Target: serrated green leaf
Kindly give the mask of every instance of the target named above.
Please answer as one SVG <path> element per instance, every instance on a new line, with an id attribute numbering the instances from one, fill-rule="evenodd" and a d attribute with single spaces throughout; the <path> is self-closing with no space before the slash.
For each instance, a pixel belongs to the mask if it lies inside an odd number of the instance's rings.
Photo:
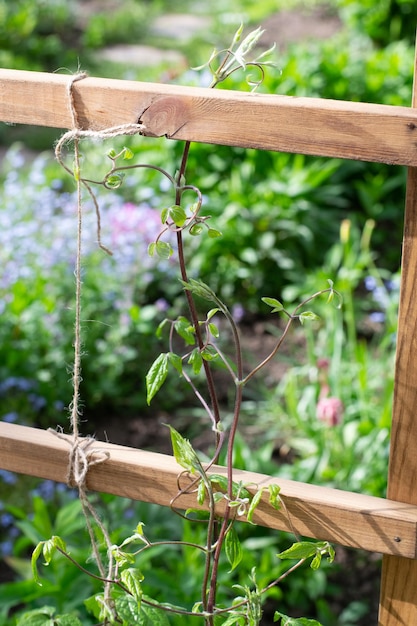
<path id="1" fill-rule="evenodd" d="M 114 159 L 117 155 L 116 151 L 113 149 L 109 149 L 106 154 L 109 158 Z"/>
<path id="2" fill-rule="evenodd" d="M 148 246 L 148 255 L 152 257 L 154 256 L 156 249 L 156 244 L 155 242 L 151 242 Z"/>
<path id="3" fill-rule="evenodd" d="M 123 624 L 129 624 L 129 626 L 142 626 L 146 624 L 141 617 L 141 603 L 136 600 L 133 596 L 126 594 L 124 595 L 120 595 L 115 598 L 115 606 L 118 616 L 123 620 Z"/>
<path id="4" fill-rule="evenodd" d="M 119 546 L 114 546 L 114 548 L 112 551 L 114 557 L 119 567 L 124 567 L 124 566 L 129 564 L 133 564 L 135 560 L 134 556 L 130 553 L 121 550 Z"/>
<path id="5" fill-rule="evenodd" d="M 140 603 L 143 593 L 141 585 L 144 579 L 143 574 L 136 568 L 129 568 L 122 571 L 120 578 L 123 584 L 129 591 L 133 596 L 138 603 Z"/>
<path id="6" fill-rule="evenodd" d="M 189 357 L 188 362 L 192 367 L 194 374 L 198 375 L 200 373 L 203 363 L 203 359 L 200 351 L 199 348 L 195 348 L 191 353 Z"/>
<path id="7" fill-rule="evenodd" d="M 242 559 L 243 555 L 242 547 L 240 541 L 236 532 L 233 526 L 228 529 L 225 539 L 225 553 L 231 567 L 229 574 L 238 566 Z"/>
<path id="8" fill-rule="evenodd" d="M 168 353 L 161 353 L 151 366 L 146 376 L 147 401 L 148 405 L 164 383 L 166 379 L 168 371 Z"/>
<path id="9" fill-rule="evenodd" d="M 155 245 L 155 250 L 158 257 L 162 259 L 167 260 L 171 257 L 173 253 L 173 249 L 170 243 L 162 241 L 158 241 Z"/>
<path id="10" fill-rule="evenodd" d="M 273 309 L 271 312 L 273 313 L 282 311 L 284 308 L 281 302 L 274 298 L 264 297 L 261 298 L 262 301 Z"/>
<path id="11" fill-rule="evenodd" d="M 148 606 L 142 603 L 140 614 L 141 621 L 140 622 L 140 626 L 170 626 L 170 623 L 166 613 L 163 609 L 164 608 L 158 609 L 152 606 Z M 157 602 L 152 599 L 153 604 Z"/>
<path id="12" fill-rule="evenodd" d="M 170 425 L 167 425 L 170 430 L 173 452 L 175 459 L 179 465 L 194 475 L 196 472 L 203 475 L 204 473 L 201 463 L 189 440 L 185 439 L 175 428 Z"/>

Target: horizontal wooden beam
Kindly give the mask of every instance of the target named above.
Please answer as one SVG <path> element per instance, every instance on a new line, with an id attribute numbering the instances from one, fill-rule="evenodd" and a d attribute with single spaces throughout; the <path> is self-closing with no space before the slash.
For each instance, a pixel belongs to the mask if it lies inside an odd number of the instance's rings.
<path id="1" fill-rule="evenodd" d="M 265 493 L 254 518 L 255 523 L 263 526 L 289 532 L 295 531 L 303 536 L 326 540 L 345 546 L 416 559 L 417 507 L 379 498 L 316 486 L 235 469 L 234 480 L 262 487 L 276 482 L 280 487 L 285 506 L 281 511 L 272 510 Z M 89 468 L 87 485 L 90 490 L 109 493 L 128 498 L 169 506 L 178 491 L 177 478 L 182 470 L 171 456 L 95 441 L 91 449 L 95 450 L 95 456 L 106 452 L 108 459 Z M 66 483 L 71 436 L 66 436 L 65 440 L 48 431 L 12 424 L 0 423 L 0 467 L 6 470 Z M 208 507 L 197 507 L 195 493 L 181 496 L 174 505 L 180 509 Z M 225 474 L 225 468 L 217 466 L 210 471 Z"/>
<path id="2" fill-rule="evenodd" d="M 295 153 L 406 165 L 417 165 L 417 112 L 411 108 L 374 104 L 218 90 L 88 77 L 75 83 L 73 91 L 79 122 L 84 129 L 99 130 L 116 125 L 140 122 L 146 126 L 146 136 L 164 136 L 174 139 Z M 0 121 L 68 129 L 72 126 L 67 89 L 72 76 L 2 69 L 0 73 Z"/>

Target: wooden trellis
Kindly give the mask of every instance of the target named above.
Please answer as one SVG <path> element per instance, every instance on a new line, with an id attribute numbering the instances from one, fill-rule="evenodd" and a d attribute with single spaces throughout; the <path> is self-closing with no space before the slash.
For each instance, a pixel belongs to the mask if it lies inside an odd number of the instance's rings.
<path id="1" fill-rule="evenodd" d="M 413 626 L 417 624 L 417 305 L 414 298 L 417 275 L 417 90 L 415 85 L 412 108 L 362 103 L 220 91 L 127 81 L 87 78 L 72 85 L 79 124 L 84 129 L 99 130 L 120 124 L 143 123 L 149 136 L 165 136 L 172 139 L 403 165 L 408 167 L 402 270 L 390 460 L 388 471 L 388 499 L 379 498 L 278 479 L 293 527 L 302 535 L 383 554 L 379 626 Z M 177 489 L 176 478 L 181 469 L 172 457 L 97 441 L 97 449 L 109 451 L 109 460 L 90 468 L 87 482 L 90 489 L 168 506 Z M 68 129 L 72 124 L 67 92 L 69 76 L 0 69 L 0 121 Z M 66 483 L 69 447 L 66 442 L 46 431 L 0 422 L 0 467 L 7 470 Z M 290 531 L 287 515 L 271 510 L 265 498 L 254 517 L 256 523 L 272 528 Z M 277 479 L 235 469 L 236 480 L 262 485 Z M 194 496 L 184 495 L 177 503 L 186 508 L 196 505 Z M 216 467 L 214 471 L 220 473 L 225 469 Z"/>

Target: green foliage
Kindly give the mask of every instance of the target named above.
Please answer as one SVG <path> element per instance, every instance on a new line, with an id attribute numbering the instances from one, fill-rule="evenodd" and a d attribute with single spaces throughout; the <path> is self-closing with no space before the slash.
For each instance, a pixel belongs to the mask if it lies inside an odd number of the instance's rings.
<path id="1" fill-rule="evenodd" d="M 0 60 L 2 66 L 14 69 L 48 70 L 53 71 L 63 64 L 76 62 L 75 41 L 66 41 L 66 37 L 72 32 L 75 39 L 74 18 L 74 4 L 65 0 L 45 0 L 35 3 L 30 0 L 16 0 L 12 2 L 1 0 L 0 5 Z"/>
<path id="2" fill-rule="evenodd" d="M 361 2 L 354 0 L 337 0 L 337 4 L 341 10 L 341 15 L 348 25 L 355 29 L 366 33 L 373 41 L 382 46 L 387 45 L 393 41 L 405 39 L 413 46 L 415 39 L 415 25 L 417 21 L 417 8 L 413 0 L 384 0 L 376 2 L 375 0 L 365 0 Z"/>
<path id="3" fill-rule="evenodd" d="M 61 615 L 56 615 L 56 610 L 52 607 L 45 606 L 40 609 L 36 609 L 28 612 L 21 618 L 17 620 L 16 626 L 50 626 L 53 624 L 57 626 L 82 626 L 82 622 L 78 618 L 71 614 Z"/>
<path id="4" fill-rule="evenodd" d="M 117 43 L 137 43 L 143 37 L 147 30 L 153 12 L 148 2 L 141 0 L 125 0 L 120 7 L 112 8 L 110 20 L 107 12 L 98 12 L 93 14 L 90 18 L 83 34 L 83 44 L 88 48 L 94 49 Z"/>
<path id="5" fill-rule="evenodd" d="M 151 401 L 167 379 L 169 366 L 184 378 L 183 361 L 197 376 L 205 363 L 224 358 L 215 342 L 198 345 L 197 330 L 201 325 L 215 340 L 224 335 L 211 319 L 218 311 L 230 316 L 222 299 L 239 298 L 256 312 L 260 293 L 277 294 L 262 301 L 276 312 L 289 315 L 280 300 L 304 299 L 330 276 L 330 296 L 335 282 L 346 303 L 344 320 L 336 319 L 334 313 L 303 311 L 296 316 L 301 322 L 309 320 L 308 364 L 290 370 L 273 399 L 273 420 L 288 431 L 288 442 L 297 455 L 293 464 L 282 469 L 293 478 L 382 494 L 384 478 L 380 467 L 386 465 L 392 383 L 386 380 L 387 361 L 379 358 L 379 349 L 388 347 L 388 361 L 391 357 L 394 302 L 384 309 L 385 334 L 377 348 L 357 336 L 357 327 L 370 316 L 376 303 L 369 296 L 357 312 L 353 296 L 365 287 L 365 279 L 371 275 L 389 297 L 388 274 L 376 269 L 366 228 L 360 237 L 342 221 L 341 238 L 332 248 L 336 229 L 328 226 L 330 213 L 334 225 L 354 206 L 361 226 L 368 217 L 382 219 L 387 226 L 398 221 L 398 193 L 404 181 L 401 172 L 389 178 L 386 166 L 360 166 L 293 156 L 200 146 L 191 153 L 189 174 L 205 196 L 210 190 L 209 209 L 217 228 L 207 226 L 208 215 L 197 215 L 202 199 L 186 210 L 177 200 L 186 189 L 182 175 L 175 182 L 176 202 L 161 211 L 162 228 L 187 230 L 196 240 L 188 243 L 192 275 L 200 265 L 202 280 L 190 279 L 181 281 L 187 293 L 216 304 L 203 322 L 179 316 L 171 326 L 192 350 L 182 357 L 171 349 L 156 358 L 147 375 L 147 402 Z M 180 536 L 180 541 L 144 538 L 141 522 L 132 536 L 116 516 L 114 557 L 120 566 L 120 578 L 111 598 L 123 624 L 171 624 L 160 603 L 170 601 L 169 608 L 187 607 L 191 597 L 199 597 L 209 550 L 203 524 L 179 526 L 164 518 L 169 537 Z M 278 559 L 310 559 L 314 571 L 326 554 L 330 562 L 334 555 L 327 542 L 314 543 L 301 541 L 284 550 L 275 546 L 276 537 L 268 533 L 249 535 L 234 522 L 222 528 L 211 510 L 209 517 L 188 510 L 187 515 L 216 527 L 216 540 L 225 544 L 216 579 L 219 588 L 218 607 L 230 607 L 224 622 L 217 616 L 215 623 L 257 626 L 261 618 L 261 593 L 270 583 L 271 577 L 281 584 L 270 591 L 283 610 L 294 601 L 301 610 L 307 595 L 314 601 L 327 584 L 322 569 L 311 579 L 300 571 L 287 589 L 284 568 L 272 556 L 279 549 Z M 284 73 L 271 91 L 405 104 L 410 84 L 410 47 L 402 41 L 378 51 L 366 37 L 350 34 L 286 53 Z M 86 607 L 96 620 L 113 619 L 97 579 L 88 581 L 60 555 L 67 549 L 60 537 L 74 533 L 76 505 L 59 510 L 74 524 L 58 531 L 42 502 L 36 501 L 33 523 L 22 514 L 18 526 L 22 532 L 18 552 L 36 543 L 32 564 L 36 580 L 35 562 L 41 555 L 48 567 L 40 589 L 23 580 L 0 587 L 3 613 L 23 601 L 46 605 L 19 620 L 18 624 L 80 624 L 76 613 L 89 623 L 79 599 L 90 592 Z M 113 294 L 101 309 L 103 284 L 117 292 L 118 285 L 100 272 L 92 255 L 85 289 L 87 304 L 84 313 L 87 320 L 109 319 L 109 329 L 91 329 L 85 350 L 94 356 L 84 364 L 84 387 L 89 402 L 132 396 L 132 372 L 136 387 L 138 342 L 142 351 L 155 347 L 149 335 L 158 316 L 156 306 L 146 304 L 148 289 L 129 308 L 130 321 L 126 328 L 115 311 Z M 67 303 L 70 281 L 61 264 L 51 276 L 35 275 L 31 300 L 25 280 L 15 280 L 4 335 L 4 373 L 12 372 L 14 354 L 25 355 L 22 377 L 35 370 L 46 394 L 55 365 L 72 361 L 68 347 L 59 348 L 49 364 L 53 328 L 49 318 L 57 301 Z M 189 440 L 170 427 L 175 459 L 187 471 L 201 477 L 196 496 L 199 504 L 227 502 L 232 515 L 246 515 L 250 522 L 264 493 L 219 475 L 207 476 Z M 322 374 L 317 359 L 329 356 L 329 385 L 345 408 L 344 421 L 332 425 L 318 421 L 316 413 Z M 232 440 L 230 450 L 254 465 L 271 467 L 273 446 L 265 442 L 258 451 Z M 91 23 L 89 45 L 100 45 L 122 30 L 127 17 L 122 12 L 111 35 L 98 20 Z M 248 66 L 243 55 L 257 39 L 257 33 L 240 43 L 238 30 L 231 62 L 244 69 Z M 158 237 L 150 243 L 149 251 L 162 260 L 170 259 L 174 247 Z M 276 610 L 274 620 L 288 626 L 319 624 L 316 620 L 290 617 Z M 80 563 L 87 563 L 89 556 L 74 536 L 70 554 Z M 128 181 L 117 171 L 107 175 L 104 187 L 118 189 Z M 28 576 L 28 559 L 18 554 L 10 562 L 23 577 Z M 270 506 L 280 507 L 279 485 L 270 485 Z M 376 41 L 382 36 L 377 19 L 365 25 Z M 158 512 L 148 525 L 158 536 L 164 515 Z M 199 179 L 198 166 L 206 162 L 212 173 Z M 131 160 L 135 150 L 124 147 L 123 159 Z M 138 25 L 134 19 L 127 37 L 136 36 Z M 52 596 L 58 598 L 59 609 L 47 607 Z M 224 78 L 218 67 L 214 72 L 214 82 Z M 238 393 L 241 381 L 230 368 Z M 217 437 L 223 429 L 215 422 L 212 429 Z M 109 155 L 112 161 L 122 155 L 113 150 Z M 67 333 L 70 322 L 58 321 Z M 167 157 L 165 146 L 156 161 Z M 192 612 L 200 613 L 202 604 L 198 602 Z M 404 32 L 395 19 L 392 28 Z M 242 399 L 238 394 L 235 406 L 242 407 Z M 171 623 L 184 623 L 178 615 Z M 40 353 L 32 354 L 35 342 Z M 382 93 L 388 83 L 390 94 Z M 29 19 L 25 27 L 35 28 Z M 145 330 L 145 343 L 139 332 Z M 142 546 L 133 552 L 135 542 Z"/>

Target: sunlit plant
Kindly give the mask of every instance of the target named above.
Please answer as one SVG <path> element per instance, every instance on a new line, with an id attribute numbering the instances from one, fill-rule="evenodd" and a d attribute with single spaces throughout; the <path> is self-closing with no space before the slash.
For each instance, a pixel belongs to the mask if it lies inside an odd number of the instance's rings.
<path id="1" fill-rule="evenodd" d="M 333 561 L 335 551 L 327 542 L 298 541 L 277 555 L 278 559 L 296 561 L 290 568 L 262 589 L 258 586 L 255 565 L 250 571 L 247 585 L 237 587 L 234 601 L 227 606 L 218 603 L 219 571 L 227 564 L 230 573 L 240 566 L 243 550 L 235 529 L 235 522 L 242 518 L 253 524 L 256 508 L 265 496 L 271 507 L 285 509 L 281 500 L 279 484 L 271 484 L 268 488 L 237 482 L 233 474 L 234 447 L 242 406 L 244 388 L 276 355 L 294 323 L 307 323 L 316 319 L 316 314 L 306 307 L 322 295 L 340 305 L 340 296 L 329 279 L 327 287 L 305 298 L 290 311 L 276 297 L 266 296 L 261 299 L 273 312 L 285 318 L 283 331 L 271 353 L 248 373 L 244 373 L 240 332 L 229 306 L 204 282 L 188 275 L 187 252 L 184 243 L 184 236 L 219 238 L 222 234 L 210 223 L 210 216 L 203 214 L 203 198 L 199 189 L 186 181 L 187 162 L 191 144 L 186 142 L 178 172 L 174 175 L 157 166 L 130 164 L 134 155 L 127 147 L 120 151 L 111 150 L 106 154 L 111 163 L 108 173 L 99 181 L 83 177 L 77 152 L 75 168 L 70 168 L 64 163 L 60 151 L 57 156 L 67 171 L 74 175 L 79 188 L 85 187 L 93 200 L 99 218 L 99 210 L 93 186 L 100 185 L 108 189 L 119 189 L 127 170 L 146 167 L 156 170 L 167 180 L 172 189 L 173 203 L 161 211 L 159 231 L 149 245 L 149 254 L 165 261 L 177 255 L 180 281 L 188 308 L 188 315 L 162 321 L 157 331 L 162 338 L 167 333 L 168 349 L 156 358 L 146 376 L 147 403 L 151 402 L 166 380 L 170 370 L 186 380 L 204 409 L 213 435 L 214 451 L 211 458 L 203 461 L 190 442 L 173 427 L 169 426 L 174 457 L 183 470 L 178 478 L 179 492 L 173 495 L 171 506 L 175 512 L 178 495 L 195 492 L 196 506 L 182 514 L 188 521 L 206 525 L 206 538 L 203 544 L 174 540 L 152 542 L 142 523 L 137 523 L 133 533 L 118 544 L 113 544 L 109 534 L 82 494 L 83 513 L 89 518 L 88 527 L 97 524 L 98 539 L 90 532 L 98 574 L 88 570 L 71 555 L 63 537 L 56 535 L 37 544 L 32 557 L 32 569 L 35 580 L 43 584 L 37 568 L 39 557 L 47 566 L 57 553 L 62 554 L 77 567 L 103 583 L 103 592 L 86 600 L 87 609 L 103 624 L 168 624 L 169 615 L 196 617 L 207 626 L 258 626 L 262 615 L 262 601 L 264 594 L 307 561 L 313 571 L 319 567 L 323 558 Z M 140 568 L 140 557 L 161 544 L 167 546 L 189 546 L 202 555 L 204 566 L 200 597 L 187 607 L 175 607 L 147 595 L 144 576 Z M 250 58 L 263 31 L 257 29 L 243 38 L 243 26 L 236 33 L 230 48 L 221 52 L 214 52 L 208 63 L 213 78 L 211 86 L 215 86 L 239 69 L 257 68 L 263 76 L 265 53 Z M 234 391 L 233 416 L 228 428 L 223 421 L 213 370 L 219 364 L 227 372 Z M 221 330 L 215 319 L 219 316 L 224 318 L 232 337 L 232 354 L 226 354 L 221 346 Z M 290 618 L 277 610 L 274 619 L 284 625 L 302 626 L 319 624 L 316 620 Z M 215 465 L 224 447 L 226 451 L 226 475 L 216 473 Z M 18 626 L 35 625 L 38 612 L 22 617 Z M 76 626 L 80 623 L 74 616 L 59 616 L 61 622 Z M 52 619 L 54 611 L 47 607 L 43 609 L 45 619 Z M 206 302 L 208 311 L 201 317 L 199 311 L 202 302 Z M 97 239 L 105 252 L 110 252 L 103 243 L 98 229 Z M 200 379 L 203 374 L 207 390 L 201 390 Z M 204 504 L 208 513 L 198 510 Z"/>

